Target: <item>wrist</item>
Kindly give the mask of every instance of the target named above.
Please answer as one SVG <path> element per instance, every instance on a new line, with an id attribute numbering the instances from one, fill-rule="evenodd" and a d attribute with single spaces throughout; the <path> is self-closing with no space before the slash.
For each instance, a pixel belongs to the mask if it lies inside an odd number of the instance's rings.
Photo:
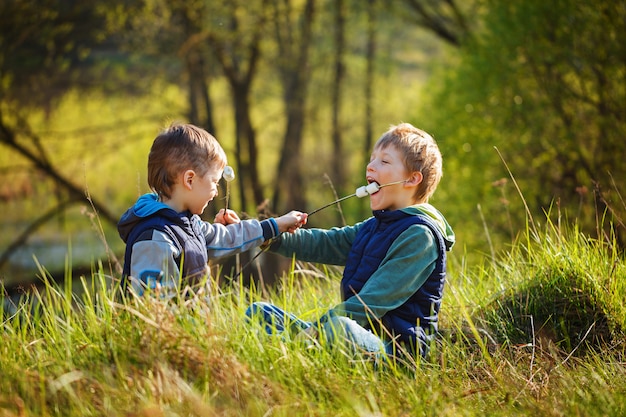
<path id="1" fill-rule="evenodd" d="M 280 231 L 279 226 L 277 222 L 274 218 L 270 218 L 261 221 L 260 223 L 262 227 L 264 240 L 267 241 L 272 239 L 280 235 Z"/>

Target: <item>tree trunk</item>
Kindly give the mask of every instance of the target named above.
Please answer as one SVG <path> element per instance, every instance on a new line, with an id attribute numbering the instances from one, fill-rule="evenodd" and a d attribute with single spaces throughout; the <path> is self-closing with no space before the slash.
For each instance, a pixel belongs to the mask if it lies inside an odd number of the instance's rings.
<path id="1" fill-rule="evenodd" d="M 346 168 L 342 137 L 342 129 L 340 123 L 340 119 L 342 99 L 342 86 L 345 75 L 345 65 L 343 61 L 345 48 L 345 25 L 346 15 L 344 0 L 335 0 L 335 55 L 334 64 L 335 68 L 332 92 L 332 131 L 331 135 L 333 152 L 332 157 L 332 170 L 331 179 L 334 183 L 339 195 L 343 195 L 346 188 Z M 338 222 L 342 221 L 342 213 L 337 210 Z"/>
<path id="2" fill-rule="evenodd" d="M 372 121 L 373 117 L 373 92 L 375 69 L 375 62 L 377 45 L 376 40 L 376 0 L 368 0 L 367 7 L 367 35 L 366 58 L 366 66 L 364 100 L 365 138 L 363 152 L 363 166 L 365 167 L 369 162 L 373 144 L 373 125 Z M 370 208 L 362 205 L 363 209 L 362 217 L 364 217 Z"/>
<path id="3" fill-rule="evenodd" d="M 250 192 L 255 206 L 262 203 L 264 198 L 261 184 L 259 179 L 257 161 L 258 157 L 258 153 L 256 145 L 256 133 L 251 123 L 249 96 L 250 86 L 235 82 L 231 84 L 235 106 L 236 140 L 236 159 L 240 177 L 240 181 L 238 181 L 242 209 L 245 210 L 248 208 Z M 246 189 L 246 184 L 250 184 L 250 189 Z"/>
<path id="4" fill-rule="evenodd" d="M 205 72 L 203 56 L 197 51 L 190 51 L 185 60 L 186 68 L 188 76 L 188 85 L 189 91 L 188 95 L 189 109 L 189 121 L 194 124 L 203 128 L 210 132 L 213 136 L 218 137 L 215 124 L 213 118 L 213 113 L 212 104 L 210 100 L 208 78 Z"/>
<path id="5" fill-rule="evenodd" d="M 229 29 L 225 33 L 217 32 L 208 35 L 209 44 L 213 49 L 219 63 L 230 86 L 235 110 L 235 155 L 239 177 L 238 184 L 242 210 L 251 209 L 250 201 L 254 202 L 255 207 L 263 202 L 264 197 L 258 173 L 257 161 L 258 155 L 256 143 L 256 132 L 252 124 L 251 112 L 249 99 L 253 79 L 256 74 L 258 62 L 260 58 L 260 43 L 266 18 L 261 14 L 252 26 L 245 27 L 252 32 L 246 45 L 237 44 L 239 39 L 236 35 L 241 27 L 237 19 L 237 9 L 227 7 L 230 21 Z M 245 184 L 251 184 L 248 189 Z"/>
<path id="6" fill-rule="evenodd" d="M 287 16 L 283 21 L 283 26 L 278 15 L 274 18 L 281 61 L 279 63 L 283 77 L 284 100 L 287 111 L 287 124 L 276 177 L 272 208 L 281 212 L 292 209 L 306 210 L 306 204 L 305 193 L 301 168 L 304 162 L 301 157 L 305 115 L 305 103 L 307 94 L 309 54 L 309 49 L 312 37 L 312 26 L 314 14 L 314 0 L 307 0 L 304 11 L 300 18 L 300 39 L 298 43 L 294 41 L 291 31 L 295 28 L 296 24 L 291 22 Z"/>

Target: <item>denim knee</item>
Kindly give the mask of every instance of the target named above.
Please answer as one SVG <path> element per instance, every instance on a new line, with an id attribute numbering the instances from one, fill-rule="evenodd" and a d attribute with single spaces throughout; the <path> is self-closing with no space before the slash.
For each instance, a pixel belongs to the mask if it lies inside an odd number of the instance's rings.
<path id="1" fill-rule="evenodd" d="M 369 330 L 359 325 L 356 321 L 344 316 L 333 316 L 323 325 L 324 335 L 330 344 L 347 341 L 355 346 L 368 352 L 377 353 L 385 352 L 385 347 L 383 341 L 376 335 Z"/>

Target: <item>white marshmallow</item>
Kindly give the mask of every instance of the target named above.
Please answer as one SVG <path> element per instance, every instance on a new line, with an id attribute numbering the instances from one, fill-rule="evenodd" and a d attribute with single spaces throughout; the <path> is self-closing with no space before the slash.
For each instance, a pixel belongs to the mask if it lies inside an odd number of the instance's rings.
<path id="1" fill-rule="evenodd" d="M 233 168 L 230 166 L 225 166 L 222 177 L 228 182 L 230 182 L 234 180 L 235 178 L 235 174 Z"/>
<path id="2" fill-rule="evenodd" d="M 375 193 L 380 190 L 380 188 L 378 184 L 379 183 L 373 182 L 366 186 L 362 186 L 356 189 L 356 193 L 355 193 L 357 197 L 362 198 Z"/>
<path id="3" fill-rule="evenodd" d="M 356 189 L 356 195 L 358 198 L 362 198 L 368 195 L 367 188 L 366 186 L 362 186 Z"/>
<path id="4" fill-rule="evenodd" d="M 376 193 L 380 188 L 378 184 L 379 183 L 373 182 L 371 183 L 370 183 L 366 186 L 366 190 L 370 195 Z"/>

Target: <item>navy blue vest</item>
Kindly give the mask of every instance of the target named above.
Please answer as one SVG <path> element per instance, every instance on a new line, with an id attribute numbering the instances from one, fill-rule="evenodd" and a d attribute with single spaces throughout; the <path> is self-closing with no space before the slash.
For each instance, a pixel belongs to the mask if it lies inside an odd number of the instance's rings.
<path id="1" fill-rule="evenodd" d="M 386 329 L 403 342 L 415 343 L 426 335 L 433 335 L 437 330 L 438 313 L 440 308 L 446 274 L 446 245 L 441 230 L 433 220 L 424 215 L 409 214 L 399 210 L 393 211 L 379 211 L 374 213 L 375 217 L 367 220 L 357 234 L 347 259 L 341 284 L 342 296 L 343 301 L 359 292 L 370 277 L 378 268 L 396 238 L 411 226 L 417 224 L 427 226 L 432 232 L 438 245 L 439 254 L 434 270 L 419 290 L 415 293 L 402 305 L 396 309 L 387 313 L 381 320 Z"/>
<path id="2" fill-rule="evenodd" d="M 179 269 L 182 267 L 182 275 L 184 280 L 198 280 L 204 277 L 207 272 L 208 257 L 205 237 L 200 228 L 199 222 L 193 221 L 192 218 L 181 215 L 175 219 L 164 216 L 158 212 L 134 226 L 127 239 L 124 263 L 123 277 L 124 283 L 130 274 L 131 255 L 132 247 L 144 232 L 151 230 L 157 230 L 167 234 L 177 247 L 181 255 L 175 259 Z"/>

